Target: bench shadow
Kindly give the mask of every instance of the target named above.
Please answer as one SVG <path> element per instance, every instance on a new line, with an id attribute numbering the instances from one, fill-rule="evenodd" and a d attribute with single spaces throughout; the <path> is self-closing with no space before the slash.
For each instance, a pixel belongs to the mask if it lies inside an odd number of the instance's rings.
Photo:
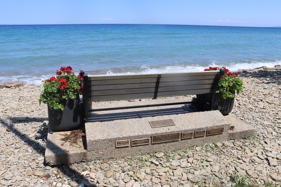
<path id="1" fill-rule="evenodd" d="M 140 110 L 128 111 L 120 112 L 116 111 L 116 112 L 110 110 L 109 112 L 92 112 L 90 117 L 89 118 L 89 122 L 104 122 L 109 121 L 122 120 L 140 118 L 148 117 L 165 116 L 182 114 L 191 113 L 189 112 L 194 112 L 197 110 L 191 105 L 177 105 L 179 106 L 174 105 L 174 107 L 167 108 L 161 109 L 150 109 L 146 108 L 145 110 Z"/>
<path id="2" fill-rule="evenodd" d="M 19 131 L 15 126 L 16 123 L 39 122 L 42 122 L 42 124 L 37 132 L 40 135 L 34 138 L 37 139 L 41 139 L 44 141 L 48 140 L 47 139 L 48 129 L 46 124 L 44 124 L 44 121 L 49 119 L 45 118 L 38 118 L 18 117 L 11 117 L 6 119 L 8 120 L 2 119 L 0 117 L 0 122 L 5 128 L 6 126 L 6 131 L 13 133 L 35 151 L 44 156 L 46 148 L 27 136 L 27 135 Z M 86 186 L 92 187 L 96 187 L 95 185 L 91 184 L 91 182 L 78 172 L 75 170 L 69 167 L 69 165 L 61 165 L 59 166 L 52 166 L 50 167 L 55 167 L 59 169 L 65 176 L 69 177 L 73 181 L 79 183 L 83 183 L 85 187 Z M 65 151 L 61 149 L 55 144 L 51 142 L 51 144 L 62 152 L 66 153 Z M 50 177 L 48 173 L 44 176 L 46 179 Z M 10 124 L 8 121 L 9 119 L 11 122 Z M 45 163 L 43 165 L 47 166 Z M 77 180 L 73 180 L 74 178 Z"/>

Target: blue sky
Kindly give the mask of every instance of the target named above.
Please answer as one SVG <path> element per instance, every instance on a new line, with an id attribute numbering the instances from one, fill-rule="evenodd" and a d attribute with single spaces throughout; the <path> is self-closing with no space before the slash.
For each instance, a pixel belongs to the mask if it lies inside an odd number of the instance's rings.
<path id="1" fill-rule="evenodd" d="M 281 26 L 281 0 L 0 0 L 0 24 L 90 24 L 173 24 L 196 25 L 213 25 L 236 26 Z"/>

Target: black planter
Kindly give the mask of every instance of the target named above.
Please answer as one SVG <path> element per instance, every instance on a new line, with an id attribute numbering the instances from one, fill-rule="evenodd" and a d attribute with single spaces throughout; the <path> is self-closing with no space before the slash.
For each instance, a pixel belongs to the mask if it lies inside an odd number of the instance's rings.
<path id="1" fill-rule="evenodd" d="M 80 100 L 78 95 L 76 99 L 69 99 L 64 101 L 63 103 L 65 107 L 66 108 L 62 111 L 63 110 L 55 110 L 51 109 L 48 105 L 48 110 L 49 126 L 53 131 L 72 130 L 76 129 L 80 127 L 82 123 L 82 116 L 80 108 Z"/>
<path id="2" fill-rule="evenodd" d="M 218 93 L 213 94 L 209 93 L 210 94 L 203 94 L 197 95 L 197 97 L 196 106 L 199 111 L 218 110 L 224 115 L 228 115 L 232 110 L 234 105 L 234 98 L 230 98 L 224 99 L 220 96 L 222 95 Z"/>
<path id="3" fill-rule="evenodd" d="M 213 110 L 219 110 L 223 115 L 227 115 L 232 111 L 234 104 L 234 98 L 230 98 L 224 99 L 221 97 L 221 94 L 215 94 L 216 96 L 215 95 L 215 100 L 212 107 Z"/>

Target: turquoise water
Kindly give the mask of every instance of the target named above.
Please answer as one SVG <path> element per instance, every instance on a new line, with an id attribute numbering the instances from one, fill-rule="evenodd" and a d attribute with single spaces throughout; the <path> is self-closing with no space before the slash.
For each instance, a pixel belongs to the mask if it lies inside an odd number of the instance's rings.
<path id="1" fill-rule="evenodd" d="M 212 26 L 157 25 L 30 25 L 10 26 L 0 26 L 0 82 L 9 81 L 26 81 L 30 84 L 39 84 L 45 79 L 54 74 L 56 70 L 63 66 L 72 66 L 77 72 L 81 69 L 91 74 L 117 74 L 140 73 L 171 72 L 194 71 L 201 71 L 205 68 L 211 66 L 226 66 L 234 71 L 238 69 L 259 67 L 264 65 L 271 67 L 281 63 L 281 28 L 228 27 Z"/>

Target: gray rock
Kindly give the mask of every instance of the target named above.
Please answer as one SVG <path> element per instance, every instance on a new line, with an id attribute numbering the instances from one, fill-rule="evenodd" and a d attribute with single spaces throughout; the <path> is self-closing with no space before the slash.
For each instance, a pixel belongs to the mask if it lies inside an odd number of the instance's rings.
<path id="1" fill-rule="evenodd" d="M 271 166 L 277 166 L 278 164 L 277 160 L 273 158 L 268 157 L 270 158 L 268 158 L 269 164 Z"/>
<path id="2" fill-rule="evenodd" d="M 24 86 L 26 83 L 27 82 L 8 82 L 4 83 L 0 83 L 0 88 L 4 88 L 19 87 Z"/>
<path id="3" fill-rule="evenodd" d="M 109 165 L 106 163 L 104 163 L 100 165 L 100 168 L 103 170 L 109 170 Z"/>
<path id="4" fill-rule="evenodd" d="M 131 187 L 135 184 L 135 180 L 130 180 L 127 184 L 126 182 L 126 187 Z"/>
<path id="5" fill-rule="evenodd" d="M 160 158 L 164 156 L 164 153 L 163 152 L 159 152 L 154 155 L 158 158 Z"/>
<path id="6" fill-rule="evenodd" d="M 159 162 L 155 160 L 152 160 L 150 161 L 156 165 L 157 165 L 161 164 Z"/>
<path id="7" fill-rule="evenodd" d="M 139 182 L 135 182 L 132 187 L 140 187 L 140 183 Z"/>
<path id="8" fill-rule="evenodd" d="M 258 178 L 258 176 L 255 172 L 255 171 L 251 169 L 252 170 L 247 170 L 246 173 L 250 176 L 254 178 Z"/>
<path id="9" fill-rule="evenodd" d="M 112 171 L 107 171 L 105 175 L 108 179 L 109 178 L 112 177 L 113 173 Z"/>
<path id="10" fill-rule="evenodd" d="M 132 179 L 127 175 L 125 175 L 123 181 L 126 183 L 130 181 Z"/>
<path id="11" fill-rule="evenodd" d="M 159 168 L 155 170 L 159 173 L 164 173 L 168 171 L 170 169 L 166 168 Z"/>
<path id="12" fill-rule="evenodd" d="M 281 174 L 279 173 L 272 173 L 274 174 L 270 174 L 270 177 L 275 181 L 281 181 Z"/>

